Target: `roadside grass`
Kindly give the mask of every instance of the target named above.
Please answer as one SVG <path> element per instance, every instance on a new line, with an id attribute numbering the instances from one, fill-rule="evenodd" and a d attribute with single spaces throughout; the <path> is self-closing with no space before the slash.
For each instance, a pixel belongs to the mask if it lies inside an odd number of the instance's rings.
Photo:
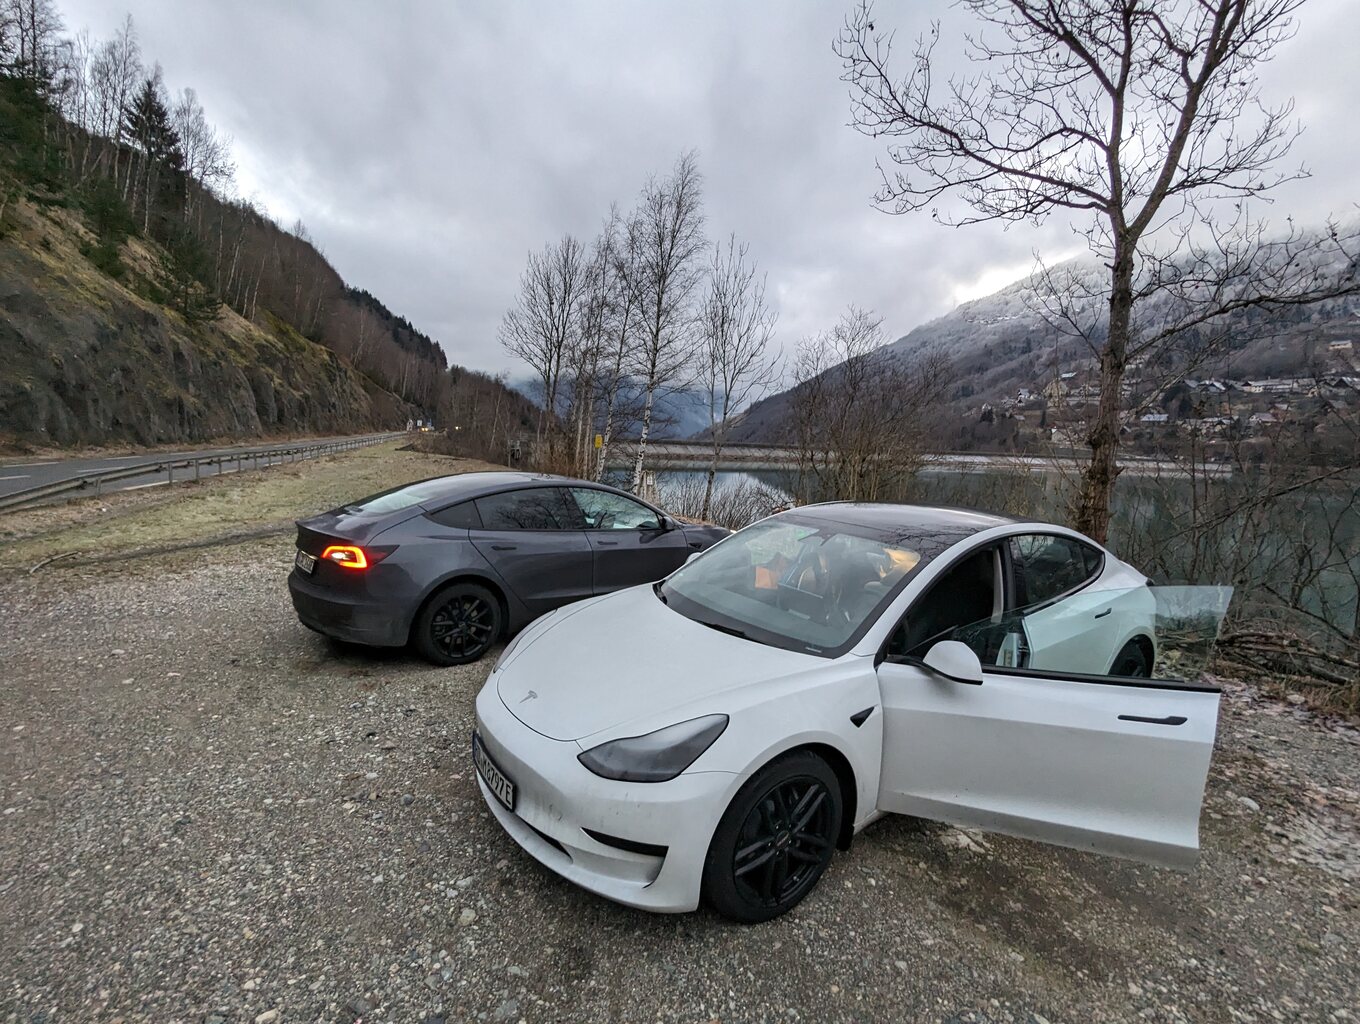
<path id="1" fill-rule="evenodd" d="M 0 572 L 25 572 L 42 563 L 73 566 L 218 542 L 228 542 L 290 531 L 294 521 L 372 493 L 431 476 L 504 468 L 476 460 L 399 450 L 400 441 L 307 461 L 181 484 L 152 487 L 0 516 Z"/>

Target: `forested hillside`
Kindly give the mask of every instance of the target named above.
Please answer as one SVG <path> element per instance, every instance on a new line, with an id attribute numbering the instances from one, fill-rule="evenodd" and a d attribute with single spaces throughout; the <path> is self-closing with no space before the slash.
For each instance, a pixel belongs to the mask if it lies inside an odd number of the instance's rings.
<path id="1" fill-rule="evenodd" d="M 1088 383 L 1094 359 L 1086 340 L 1052 312 L 1064 302 L 1081 305 L 1076 314 L 1093 344 L 1099 344 L 1105 332 L 1103 268 L 1089 257 L 1077 258 L 1026 278 L 989 295 L 960 305 L 946 315 L 920 325 L 872 355 L 881 366 L 902 365 L 930 353 L 948 364 L 948 409 L 933 423 L 934 443 L 942 448 L 972 447 L 970 433 L 984 404 L 1000 406 L 1024 391 L 1040 396 L 1066 373 L 1074 388 Z M 1351 354 L 1338 355 L 1332 343 L 1360 340 L 1360 298 L 1350 295 L 1315 303 L 1266 311 L 1247 309 L 1218 318 L 1198 331 L 1187 331 L 1184 343 L 1167 349 L 1159 365 L 1146 366 L 1130 391 L 1130 407 L 1160 408 L 1159 394 L 1172 395 L 1184 377 L 1295 378 L 1359 374 Z M 789 436 L 793 393 L 787 390 L 760 401 L 733 420 L 732 439 L 763 442 Z M 1164 302 L 1148 304 L 1144 317 L 1155 321 Z M 1344 273 L 1347 267 L 1322 266 L 1320 275 Z"/>
<path id="2" fill-rule="evenodd" d="M 230 143 L 213 128 L 192 89 L 169 93 L 158 65 L 145 62 L 130 18 L 112 40 L 67 35 L 51 0 L 0 0 L 0 346 L 0 432 L 22 440 L 68 443 L 114 440 L 183 441 L 230 435 L 396 427 L 412 416 L 442 416 L 458 403 L 458 388 L 500 389 L 499 383 L 462 371 L 451 374 L 441 346 L 366 291 L 348 285 L 322 255 L 301 222 L 286 230 L 250 202 L 233 197 Z"/>

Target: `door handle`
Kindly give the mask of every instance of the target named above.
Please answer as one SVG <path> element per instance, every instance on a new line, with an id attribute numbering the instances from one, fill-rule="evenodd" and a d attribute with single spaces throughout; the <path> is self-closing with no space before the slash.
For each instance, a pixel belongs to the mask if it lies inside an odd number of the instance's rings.
<path id="1" fill-rule="evenodd" d="M 1094 617 L 1095 619 L 1099 619 L 1104 617 L 1112 613 L 1113 608 L 1107 608 L 1102 611 L 1095 614 Z"/>
<path id="2" fill-rule="evenodd" d="M 517 545 L 509 544 L 492 544 L 491 546 L 493 550 L 502 551 L 513 550 L 517 550 Z"/>
<path id="3" fill-rule="evenodd" d="M 598 540 L 595 542 L 600 546 L 618 546 L 619 542 L 616 541 Z"/>
<path id="4" fill-rule="evenodd" d="M 1178 726 L 1184 724 L 1188 719 L 1183 716 L 1166 716 L 1161 718 L 1133 715 L 1119 715 L 1118 719 L 1123 721 L 1172 726 Z"/>

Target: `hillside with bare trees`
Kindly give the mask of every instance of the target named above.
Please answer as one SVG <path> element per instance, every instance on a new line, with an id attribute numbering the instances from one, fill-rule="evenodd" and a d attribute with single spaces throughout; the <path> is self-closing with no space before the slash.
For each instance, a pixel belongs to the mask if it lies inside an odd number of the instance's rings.
<path id="1" fill-rule="evenodd" d="M 450 368 L 441 346 L 372 295 L 342 280 L 300 221 L 287 229 L 234 191 L 231 141 L 213 127 L 192 88 L 167 90 L 159 65 L 143 54 L 130 17 L 111 40 L 68 33 L 52 0 L 0 0 L 0 322 L 0 432 L 24 442 L 189 441 L 212 437 L 393 427 L 412 417 L 443 415 L 472 382 L 467 372 Z M 504 389 L 489 378 L 477 388 Z"/>

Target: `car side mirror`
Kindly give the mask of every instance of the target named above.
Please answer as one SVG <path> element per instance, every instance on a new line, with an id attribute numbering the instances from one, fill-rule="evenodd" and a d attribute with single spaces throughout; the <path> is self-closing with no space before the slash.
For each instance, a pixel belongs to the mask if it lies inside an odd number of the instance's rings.
<path id="1" fill-rule="evenodd" d="M 976 653 L 964 643 L 953 640 L 942 640 L 930 647 L 923 660 L 925 667 L 936 674 L 955 682 L 973 685 L 981 685 L 983 681 L 982 665 Z"/>
<path id="2" fill-rule="evenodd" d="M 689 554 L 686 559 L 684 564 L 688 564 L 693 561 L 700 556 L 704 552 L 696 551 Z"/>

